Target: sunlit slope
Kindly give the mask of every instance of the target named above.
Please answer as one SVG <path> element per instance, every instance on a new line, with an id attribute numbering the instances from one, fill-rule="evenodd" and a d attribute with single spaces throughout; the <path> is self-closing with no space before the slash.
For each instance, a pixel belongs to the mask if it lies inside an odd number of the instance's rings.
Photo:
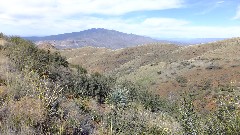
<path id="1" fill-rule="evenodd" d="M 151 91 L 155 91 L 161 95 L 167 96 L 172 93 L 184 89 L 196 90 L 201 89 L 207 85 L 212 88 L 216 88 L 222 85 L 227 85 L 234 81 L 235 86 L 239 87 L 240 78 L 239 74 L 240 68 L 240 51 L 239 38 L 230 39 L 206 44 L 193 45 L 191 46 L 179 46 L 171 44 L 152 44 L 128 48 L 116 50 L 112 50 L 104 48 L 98 48 L 88 47 L 61 51 L 61 54 L 67 57 L 68 61 L 73 64 L 79 64 L 93 72 L 99 72 L 113 75 L 118 77 L 118 81 L 129 80 L 145 86 Z"/>

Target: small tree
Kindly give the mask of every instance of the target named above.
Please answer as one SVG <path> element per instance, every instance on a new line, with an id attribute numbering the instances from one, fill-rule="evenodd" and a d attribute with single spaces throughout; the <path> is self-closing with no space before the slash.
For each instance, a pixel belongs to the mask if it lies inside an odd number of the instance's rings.
<path id="1" fill-rule="evenodd" d="M 4 38 L 4 35 L 1 31 L 0 36 L 0 38 Z"/>

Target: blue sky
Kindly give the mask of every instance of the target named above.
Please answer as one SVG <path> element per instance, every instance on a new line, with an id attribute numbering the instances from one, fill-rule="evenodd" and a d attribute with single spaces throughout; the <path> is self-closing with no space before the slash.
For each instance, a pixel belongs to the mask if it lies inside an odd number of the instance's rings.
<path id="1" fill-rule="evenodd" d="M 104 28 L 117 30 L 123 32 L 160 38 L 223 38 L 240 37 L 240 0 L 20 0 L 2 0 L 0 6 L 0 31 L 9 35 L 32 36 L 41 36 L 50 35 L 80 31 L 92 28 Z"/>

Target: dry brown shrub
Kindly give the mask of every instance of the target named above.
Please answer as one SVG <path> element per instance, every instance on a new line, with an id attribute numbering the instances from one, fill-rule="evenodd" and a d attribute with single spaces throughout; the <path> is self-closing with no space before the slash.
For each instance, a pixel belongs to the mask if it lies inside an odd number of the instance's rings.
<path id="1" fill-rule="evenodd" d="M 25 122 L 31 122 L 28 124 L 32 124 L 43 121 L 45 118 L 46 111 L 42 102 L 40 101 L 42 100 L 32 98 L 30 97 L 24 97 L 23 99 L 22 97 L 20 101 L 10 101 L 9 104 L 9 108 L 10 114 L 13 119 L 17 118 L 18 119 Z"/>

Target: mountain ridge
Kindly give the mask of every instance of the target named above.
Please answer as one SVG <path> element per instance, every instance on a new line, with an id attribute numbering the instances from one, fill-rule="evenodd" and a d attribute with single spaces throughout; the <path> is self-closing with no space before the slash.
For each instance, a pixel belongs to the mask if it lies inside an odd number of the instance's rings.
<path id="1" fill-rule="evenodd" d="M 38 45 L 43 44 L 49 44 L 49 43 L 53 45 L 57 48 L 60 49 L 73 48 L 77 48 L 89 46 L 98 47 L 103 47 L 111 49 L 117 49 L 131 47 L 153 43 L 166 43 L 175 44 L 183 46 L 193 45 L 198 44 L 202 44 L 214 42 L 222 40 L 224 40 L 227 38 L 156 38 L 139 35 L 126 33 L 114 30 L 110 30 L 102 28 L 91 28 L 93 29 L 89 29 L 78 32 L 74 32 L 55 35 L 46 36 L 40 37 L 36 36 L 28 37 L 22 37 L 25 39 L 30 40 L 34 42 Z"/>
<path id="2" fill-rule="evenodd" d="M 63 49 L 64 48 L 76 48 L 88 46 L 99 47 L 104 47 L 108 48 L 115 49 L 130 47 L 137 46 L 137 45 L 153 43 L 162 42 L 159 40 L 153 39 L 149 37 L 141 36 L 133 34 L 129 34 L 121 32 L 114 30 L 109 30 L 101 28 L 91 28 L 93 29 L 84 30 L 84 31 L 68 33 L 56 35 L 41 37 L 22 37 L 25 39 L 30 40 L 36 43 L 37 44 L 42 44 L 43 42 L 47 42 L 52 44 L 57 48 Z"/>

